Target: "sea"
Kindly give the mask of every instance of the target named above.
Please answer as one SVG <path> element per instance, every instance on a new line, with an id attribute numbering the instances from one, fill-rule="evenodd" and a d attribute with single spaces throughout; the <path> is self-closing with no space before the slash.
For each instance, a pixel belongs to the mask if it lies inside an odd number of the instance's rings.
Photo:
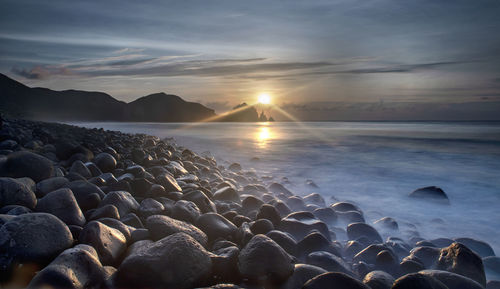
<path id="1" fill-rule="evenodd" d="M 244 170 L 254 170 L 266 183 L 279 182 L 296 194 L 303 196 L 314 192 L 322 195 L 328 204 L 340 201 L 351 201 L 363 210 L 368 224 L 385 216 L 395 218 L 401 231 L 416 227 L 421 237 L 428 239 L 439 238 L 470 237 L 488 242 L 493 248 L 496 254 L 500 253 L 500 122 L 487 123 L 479 122 L 278 122 L 256 123 L 80 123 L 74 125 L 133 133 L 145 133 L 164 138 L 172 138 L 178 144 L 201 154 L 209 154 L 215 157 L 220 165 L 228 165 L 234 162 L 240 163 Z M 411 199 L 407 195 L 419 187 L 436 186 L 442 188 L 451 200 L 449 205 Z"/>

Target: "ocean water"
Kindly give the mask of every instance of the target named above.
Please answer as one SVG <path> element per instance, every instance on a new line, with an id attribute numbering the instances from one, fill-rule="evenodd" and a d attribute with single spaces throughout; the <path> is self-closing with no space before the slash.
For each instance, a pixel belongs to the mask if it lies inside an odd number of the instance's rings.
<path id="1" fill-rule="evenodd" d="M 423 238 L 453 237 L 471 237 L 488 242 L 498 255 L 500 247 L 500 123 L 443 123 L 337 122 L 290 123 L 201 123 L 197 124 L 171 123 L 72 123 L 81 126 L 94 127 L 133 133 L 146 133 L 163 138 L 172 137 L 180 144 L 198 153 L 210 152 L 223 165 L 238 161 L 244 168 L 283 184 L 296 194 L 305 195 L 314 192 L 320 193 L 328 203 L 347 200 L 354 202 L 364 211 L 368 223 L 385 216 L 393 217 L 399 223 L 401 234 L 415 225 Z M 418 188 L 432 185 L 440 187 L 448 194 L 451 205 L 440 205 L 408 198 L 408 194 Z M 308 180 L 314 182 L 317 187 L 306 184 Z"/>

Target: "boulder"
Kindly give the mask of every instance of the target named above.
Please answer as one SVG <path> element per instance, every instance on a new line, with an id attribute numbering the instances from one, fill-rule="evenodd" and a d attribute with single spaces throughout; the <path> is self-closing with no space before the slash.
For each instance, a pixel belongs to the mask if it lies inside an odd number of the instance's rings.
<path id="1" fill-rule="evenodd" d="M 36 196 L 40 198 L 51 192 L 60 188 L 69 183 L 68 179 L 64 177 L 53 177 L 44 180 L 36 184 Z"/>
<path id="2" fill-rule="evenodd" d="M 430 276 L 417 273 L 411 273 L 413 274 L 408 274 L 401 277 L 396 280 L 391 288 L 392 289 L 450 289 L 446 285 L 434 278 Z"/>
<path id="3" fill-rule="evenodd" d="M 201 213 L 216 212 L 216 207 L 214 203 L 206 196 L 206 194 L 199 190 L 195 190 L 185 194 L 181 198 L 188 201 L 191 201 L 196 204 L 196 206 L 200 209 Z"/>
<path id="4" fill-rule="evenodd" d="M 155 177 L 157 183 L 163 186 L 167 192 L 178 191 L 182 191 L 182 189 L 174 178 L 174 177 L 167 173 L 166 173 L 158 175 L 156 178 Z"/>
<path id="5" fill-rule="evenodd" d="M 55 175 L 55 170 L 52 161 L 40 155 L 27 151 L 18 151 L 8 155 L 5 161 L 0 166 L 0 176 L 4 176 L 16 178 L 24 177 L 28 177 L 37 182 L 39 182 Z"/>
<path id="6" fill-rule="evenodd" d="M 210 242 L 214 241 L 218 238 L 222 238 L 230 241 L 235 240 L 237 235 L 238 229 L 233 223 L 229 221 L 221 215 L 216 213 L 205 213 L 198 218 L 196 222 L 196 226 L 202 230 L 207 236 Z"/>
<path id="7" fill-rule="evenodd" d="M 460 243 L 453 243 L 448 247 L 442 248 L 440 254 L 436 267 L 439 270 L 444 270 L 465 276 L 477 282 L 484 287 L 486 286 L 486 278 L 482 261 L 480 257 L 464 245 Z"/>
<path id="8" fill-rule="evenodd" d="M 430 187 L 426 187 L 420 188 L 414 191 L 409 194 L 409 197 L 413 198 L 429 200 L 433 201 L 438 203 L 449 204 L 449 199 L 445 192 L 440 188 L 435 186 L 428 186 Z"/>
<path id="9" fill-rule="evenodd" d="M 316 251 L 326 251 L 341 257 L 341 253 L 337 249 L 337 248 L 333 246 L 332 242 L 327 239 L 321 234 L 319 232 L 313 231 L 313 232 L 304 237 L 301 241 L 298 242 L 298 255 L 301 257 L 305 257 L 310 253 Z"/>
<path id="10" fill-rule="evenodd" d="M 218 190 L 214 193 L 214 200 L 224 201 L 228 201 L 238 203 L 240 203 L 240 197 L 238 193 L 234 188 L 230 187 L 225 187 Z"/>
<path id="11" fill-rule="evenodd" d="M 114 278 L 116 287 L 121 288 L 170 288 L 175 289 L 192 288 L 203 282 L 211 272 L 212 263 L 209 253 L 194 239 L 190 236 L 184 233 L 176 233 L 153 243 L 147 244 L 140 249 L 127 256 L 118 268 Z"/>
<path id="12" fill-rule="evenodd" d="M 7 270 L 16 264 L 28 264 L 32 263 L 37 265 L 42 266 L 50 262 L 60 253 L 71 246 L 73 243 L 73 237 L 67 225 L 53 215 L 45 213 L 31 213 L 18 216 L 6 222 L 0 229 L 0 265 L 3 270 Z"/>
<path id="13" fill-rule="evenodd" d="M 260 207 L 256 216 L 256 219 L 265 219 L 270 220 L 274 227 L 279 226 L 281 219 L 281 217 L 277 209 L 273 206 L 268 204 L 265 204 Z"/>
<path id="14" fill-rule="evenodd" d="M 89 245 L 95 248 L 99 257 L 103 265 L 116 265 L 122 255 L 126 249 L 126 238 L 119 230 L 112 228 L 98 221 L 92 221 L 87 223 L 80 234 L 79 239 L 80 243 Z"/>
<path id="15" fill-rule="evenodd" d="M 480 256 L 482 258 L 490 256 L 495 256 L 494 250 L 492 248 L 489 244 L 483 241 L 478 240 L 470 238 L 457 238 L 453 241 L 463 244 Z"/>
<path id="16" fill-rule="evenodd" d="M 272 222 L 266 219 L 258 219 L 250 225 L 250 228 L 253 234 L 266 234 L 270 231 L 274 229 Z"/>
<path id="17" fill-rule="evenodd" d="M 117 161 L 116 160 L 111 154 L 104 152 L 98 154 L 94 157 L 93 161 L 102 172 L 111 172 L 115 169 L 117 165 Z"/>
<path id="18" fill-rule="evenodd" d="M 269 231 L 266 235 L 274 241 L 279 245 L 288 253 L 293 256 L 297 256 L 298 254 L 297 242 L 296 241 L 289 233 L 286 233 L 278 230 Z"/>
<path id="19" fill-rule="evenodd" d="M 113 205 L 108 204 L 93 210 L 87 212 L 91 214 L 88 217 L 89 220 L 96 220 L 102 218 L 109 218 L 120 219 L 120 216 L 117 208 Z"/>
<path id="20" fill-rule="evenodd" d="M 56 288 L 79 289 L 99 289 L 105 277 L 105 271 L 99 260 L 96 252 L 93 247 L 79 243 L 76 247 L 68 249 L 61 253 L 58 257 L 42 270 L 38 272 L 29 284 L 28 288 L 38 289 L 39 288 Z"/>
<path id="21" fill-rule="evenodd" d="M 238 258 L 238 267 L 243 277 L 247 278 L 253 282 L 258 283 L 262 282 L 279 283 L 285 281 L 288 277 L 292 275 L 294 267 L 292 263 L 292 259 L 286 252 L 286 251 L 270 238 L 264 235 L 255 235 L 246 245 L 241 251 Z"/>
<path id="22" fill-rule="evenodd" d="M 304 284 L 303 289 L 323 289 L 327 288 L 344 289 L 370 289 L 368 286 L 357 280 L 343 273 L 337 272 L 329 272 L 317 276 L 311 279 Z"/>
<path id="23" fill-rule="evenodd" d="M 322 268 L 311 265 L 305 264 L 295 264 L 293 274 L 289 277 L 285 283 L 280 286 L 280 289 L 301 289 L 306 282 L 311 279 L 319 275 L 328 272 Z"/>
<path id="24" fill-rule="evenodd" d="M 124 216 L 129 213 L 137 211 L 139 209 L 140 205 L 130 193 L 125 191 L 114 191 L 109 193 L 104 197 L 100 203 L 100 207 L 110 204 L 115 206 L 118 209 L 120 216 Z"/>
<path id="25" fill-rule="evenodd" d="M 445 285 L 450 289 L 480 289 L 484 287 L 479 284 L 471 279 L 461 275 L 446 271 L 436 270 L 424 270 L 419 272 L 421 274 L 432 277 L 441 282 Z"/>
<path id="26" fill-rule="evenodd" d="M 374 242 L 375 243 L 381 243 L 383 242 L 382 238 L 376 230 L 371 226 L 367 224 L 363 223 L 353 223 L 347 226 L 347 235 L 350 241 L 351 240 L 355 240 L 362 237 L 367 237 L 373 245 Z"/>
<path id="27" fill-rule="evenodd" d="M 70 189 L 71 189 L 78 204 L 82 211 L 86 211 L 90 209 L 96 208 L 100 203 L 101 199 L 105 196 L 104 192 L 97 186 L 86 181 L 82 180 L 73 181 L 68 183 L 63 186 Z"/>
<path id="28" fill-rule="evenodd" d="M 171 216 L 176 219 L 184 221 L 191 223 L 194 223 L 201 214 L 200 210 L 199 209 L 194 202 L 183 200 L 179 200 L 173 205 Z"/>
<path id="29" fill-rule="evenodd" d="M 364 278 L 363 279 L 363 283 L 367 285 L 372 289 L 389 289 L 393 286 L 392 285 L 395 280 L 393 276 L 383 271 L 371 271 L 370 273 L 366 274 Z"/>
<path id="30" fill-rule="evenodd" d="M 298 212 L 292 213 L 282 219 L 278 228 L 283 231 L 290 233 L 295 239 L 300 240 L 302 239 L 314 230 L 316 230 L 321 233 L 325 237 L 329 240 L 330 234 L 329 230 L 326 224 L 319 220 L 310 212 L 301 211 L 303 212 Z"/>
<path id="31" fill-rule="evenodd" d="M 323 251 L 317 251 L 309 254 L 306 259 L 306 263 L 312 265 L 322 268 L 327 271 L 334 272 L 340 272 L 345 273 L 349 275 L 353 275 L 351 271 L 348 264 L 340 257 L 333 254 L 329 252 Z"/>
<path id="32" fill-rule="evenodd" d="M 23 183 L 17 180 L 12 178 L 0 177 L 0 208 L 9 205 L 17 205 L 24 206 L 31 209 L 35 208 L 37 201 L 36 197 L 34 193 L 31 188 L 27 186 Z"/>
<path id="33" fill-rule="evenodd" d="M 85 164 L 82 161 L 78 160 L 74 162 L 73 163 L 70 168 L 69 172 L 78 174 L 86 179 L 88 179 L 92 177 L 92 174 Z"/>
<path id="34" fill-rule="evenodd" d="M 151 238 L 156 241 L 161 239 L 167 236 L 182 232 L 192 237 L 205 248 L 207 245 L 207 235 L 203 231 L 191 224 L 165 216 L 161 215 L 154 215 L 147 218 L 145 225 L 145 227 L 149 230 Z"/>
<path id="35" fill-rule="evenodd" d="M 53 214 L 68 225 L 72 225 L 83 226 L 86 221 L 78 204 L 71 190 L 67 188 L 61 188 L 49 193 L 42 198 L 38 200 L 36 208 L 37 211 L 42 212 Z"/>

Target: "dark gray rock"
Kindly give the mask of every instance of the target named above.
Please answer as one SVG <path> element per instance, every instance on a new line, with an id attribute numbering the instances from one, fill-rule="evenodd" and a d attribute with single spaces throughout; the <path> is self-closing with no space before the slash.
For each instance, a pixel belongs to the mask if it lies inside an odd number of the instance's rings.
<path id="1" fill-rule="evenodd" d="M 176 219 L 184 221 L 191 223 L 194 223 L 201 214 L 200 210 L 199 209 L 194 202 L 183 200 L 179 200 L 173 205 L 171 216 Z"/>
<path id="2" fill-rule="evenodd" d="M 53 214 L 68 225 L 72 225 L 83 226 L 86 221 L 80 208 L 71 190 L 67 188 L 61 188 L 49 193 L 42 198 L 38 200 L 36 208 L 37 211 L 42 212 Z"/>
<path id="3" fill-rule="evenodd" d="M 118 209 L 113 205 L 108 204 L 98 208 L 92 211 L 88 217 L 89 220 L 96 220 L 102 218 L 109 218 L 120 219 L 120 215 Z"/>
<path id="4" fill-rule="evenodd" d="M 281 219 L 281 217 L 277 209 L 273 206 L 268 204 L 265 204 L 260 207 L 256 216 L 256 219 L 265 219 L 270 220 L 274 227 L 279 226 Z"/>
<path id="5" fill-rule="evenodd" d="M 212 266 L 212 274 L 214 277 L 214 282 L 219 283 L 238 283 L 242 280 L 237 266 L 239 253 L 240 251 L 238 247 L 233 245 L 233 246 L 224 247 L 213 251 L 213 255 L 211 256 Z"/>
<path id="6" fill-rule="evenodd" d="M 191 201 L 196 204 L 196 206 L 200 209 L 201 213 L 216 212 L 216 207 L 214 203 L 207 197 L 205 193 L 199 190 L 195 190 L 185 194 L 181 198 L 188 201 Z"/>
<path id="7" fill-rule="evenodd" d="M 85 225 L 85 226 L 80 234 L 79 239 L 80 243 L 89 245 L 95 248 L 99 257 L 103 265 L 116 265 L 122 255 L 126 249 L 126 238 L 119 230 L 112 228 L 98 221 L 92 221 Z"/>
<path id="8" fill-rule="evenodd" d="M 470 238 L 457 238 L 453 241 L 463 244 L 480 256 L 482 258 L 490 256 L 495 256 L 494 250 L 492 248 L 489 244 L 483 241 L 478 240 Z"/>
<path id="9" fill-rule="evenodd" d="M 418 260 L 421 261 L 425 268 L 432 268 L 436 263 L 440 255 L 440 249 L 438 248 L 430 247 L 422 246 L 424 247 L 419 247 L 413 248 L 410 252 L 410 257 L 417 257 Z"/>
<path id="10" fill-rule="evenodd" d="M 236 226 L 221 215 L 216 213 L 207 213 L 202 215 L 198 218 L 196 222 L 196 226 L 202 230 L 207 236 L 210 243 L 218 238 L 222 238 L 230 241 L 235 240 L 238 230 Z"/>
<path id="11" fill-rule="evenodd" d="M 105 271 L 99 260 L 95 249 L 91 246 L 80 244 L 73 248 L 68 249 L 63 252 L 45 268 L 35 275 L 28 287 L 33 289 L 44 288 L 55 288 L 82 289 L 86 288 L 93 289 L 101 288 L 101 285 L 105 279 Z"/>
<path id="12" fill-rule="evenodd" d="M 17 205 L 24 206 L 31 209 L 35 208 L 37 201 L 36 197 L 34 193 L 31 188 L 27 186 L 23 183 L 13 178 L 0 177 L 0 208 L 9 205 Z"/>
<path id="13" fill-rule="evenodd" d="M 103 191 L 97 186 L 86 181 L 79 180 L 77 181 L 70 182 L 64 185 L 64 187 L 71 189 L 82 211 L 86 211 L 90 209 L 96 208 L 100 204 L 101 200 L 105 195 Z"/>
<path id="14" fill-rule="evenodd" d="M 408 195 L 412 198 L 424 199 L 434 201 L 438 203 L 448 204 L 450 203 L 448 197 L 444 191 L 442 189 L 435 186 L 431 186 L 427 187 L 419 188 Z"/>
<path id="15" fill-rule="evenodd" d="M 339 272 L 345 273 L 351 275 L 353 274 L 350 269 L 348 264 L 339 256 L 337 256 L 329 252 L 323 251 L 317 251 L 309 254 L 306 259 L 306 263 L 312 265 L 325 269 L 326 271 Z"/>
<path id="16" fill-rule="evenodd" d="M 53 177 L 44 180 L 36 184 L 36 194 L 38 198 L 40 198 L 44 196 L 50 192 L 54 191 L 62 187 L 68 183 L 69 183 L 69 179 L 62 177 Z"/>
<path id="17" fill-rule="evenodd" d="M 149 244 L 127 256 L 118 268 L 115 277 L 115 285 L 119 288 L 166 288 L 179 289 L 196 287 L 196 285 L 203 282 L 211 272 L 212 263 L 209 253 L 197 241 L 187 234 L 182 233 L 178 233 L 166 237 L 156 242 Z"/>
<path id="18" fill-rule="evenodd" d="M 385 228 L 384 229 L 397 231 L 399 228 L 398 224 L 395 219 L 394 219 L 390 217 L 384 217 L 374 222 L 375 225 L 381 228 Z"/>
<path id="19" fill-rule="evenodd" d="M 290 256 L 278 244 L 268 237 L 264 235 L 255 235 L 246 245 L 241 251 L 238 260 L 238 267 L 243 277 L 244 277 L 256 283 L 265 282 L 277 283 L 285 281 L 288 277 L 292 275 L 294 267 Z"/>
<path id="20" fill-rule="evenodd" d="M 126 225 L 122 222 L 119 220 L 112 218 L 101 218 L 97 220 L 97 221 L 117 230 L 121 232 L 124 236 L 127 241 L 127 243 L 130 241 L 131 237 L 131 232 L 130 227 Z"/>
<path id="21" fill-rule="evenodd" d="M 0 164 L 0 176 L 4 176 L 16 178 L 27 177 L 32 178 L 35 182 L 39 182 L 43 180 L 51 177 L 55 175 L 55 170 L 52 161 L 40 155 L 31 152 L 25 151 L 18 151 L 8 155 L 6 161 Z"/>
<path id="22" fill-rule="evenodd" d="M 372 289 L 389 289 L 393 286 L 392 285 L 395 280 L 393 276 L 383 271 L 373 271 L 367 274 L 366 274 L 364 278 L 363 279 L 363 283 L 367 285 Z"/>
<path id="23" fill-rule="evenodd" d="M 446 285 L 434 278 L 430 276 L 417 273 L 411 273 L 413 274 L 408 274 L 401 277 L 396 280 L 391 288 L 392 289 L 450 289 Z"/>
<path id="24" fill-rule="evenodd" d="M 450 289 L 480 289 L 484 287 L 479 284 L 471 279 L 461 275 L 446 271 L 434 270 L 424 270 L 419 272 L 420 274 L 432 277 L 441 282 L 445 285 Z"/>
<path id="25" fill-rule="evenodd" d="M 159 202 L 151 198 L 147 198 L 143 200 L 142 200 L 140 204 L 140 206 L 138 210 L 138 214 L 143 218 L 146 218 L 153 215 L 157 215 L 162 214 L 165 212 L 165 208 L 162 203 Z"/>
<path id="26" fill-rule="evenodd" d="M 250 225 L 250 228 L 253 234 L 266 234 L 275 228 L 274 227 L 272 223 L 272 222 L 266 219 L 258 219 Z"/>
<path id="27" fill-rule="evenodd" d="M 477 282 L 484 287 L 486 286 L 486 278 L 482 261 L 480 257 L 464 245 L 459 243 L 453 243 L 448 247 L 441 249 L 440 255 L 436 267 L 439 270 L 444 270 L 465 276 Z"/>
<path id="28" fill-rule="evenodd" d="M 74 162 L 73 163 L 70 168 L 69 172 L 78 174 L 86 179 L 88 179 L 92 177 L 92 174 L 85 164 L 82 161 L 78 160 Z"/>
<path id="29" fill-rule="evenodd" d="M 100 203 L 101 207 L 109 204 L 114 205 L 118 210 L 121 217 L 131 212 L 134 212 L 138 210 L 140 206 L 138 202 L 133 197 L 129 192 L 123 191 L 114 191 L 109 193 L 104 197 Z"/>
<path id="30" fill-rule="evenodd" d="M 102 172 L 111 172 L 116 168 L 117 162 L 115 158 L 110 154 L 105 152 L 97 154 L 94 158 L 93 161 Z"/>
<path id="31" fill-rule="evenodd" d="M 333 209 L 328 207 L 329 208 L 319 208 L 314 210 L 313 213 L 315 217 L 324 222 L 327 224 L 331 225 L 336 223 L 338 218 L 337 214 Z"/>
<path id="32" fill-rule="evenodd" d="M 159 240 L 167 236 L 177 233 L 181 232 L 191 236 L 193 238 L 204 247 L 208 246 L 207 245 L 207 235 L 203 232 L 201 226 L 200 229 L 188 223 L 165 216 L 161 215 L 154 215 L 147 218 L 145 225 L 145 227 L 149 230 L 151 238 L 154 240 Z"/>
<path id="33" fill-rule="evenodd" d="M 73 244 L 72 234 L 68 228 L 63 222 L 53 215 L 45 213 L 32 213 L 18 216 L 6 222 L 0 229 L 0 265 L 2 270 L 9 270 L 14 264 L 32 263 L 41 265 L 45 265 L 63 251 L 68 248 Z"/>
<path id="34" fill-rule="evenodd" d="M 311 279 L 319 275 L 328 272 L 322 268 L 311 265 L 305 264 L 294 264 L 294 271 L 292 275 L 288 278 L 286 282 L 279 287 L 281 289 L 301 289 L 306 282 Z"/>
<path id="35" fill-rule="evenodd" d="M 214 200 L 224 201 L 228 201 L 238 203 L 240 203 L 240 197 L 238 193 L 234 188 L 230 187 L 225 187 L 218 190 L 214 193 Z"/>
<path id="36" fill-rule="evenodd" d="M 314 230 L 316 230 L 322 234 L 327 238 L 331 236 L 328 228 L 326 224 L 319 220 L 310 212 L 301 211 L 301 212 L 292 213 L 282 219 L 278 228 L 283 231 L 290 233 L 297 241 L 302 239 Z"/>
<path id="37" fill-rule="evenodd" d="M 298 252 L 297 243 L 295 239 L 288 233 L 283 232 L 278 230 L 269 231 L 266 235 L 274 241 L 279 245 L 288 253 L 293 256 L 298 256 Z"/>
<path id="38" fill-rule="evenodd" d="M 298 242 L 298 257 L 305 257 L 310 253 L 316 251 L 326 251 L 341 257 L 341 253 L 334 247 L 332 242 L 327 239 L 320 233 L 315 231 L 305 236 L 302 240 Z"/>
<path id="39" fill-rule="evenodd" d="M 323 289 L 327 288 L 344 289 L 370 289 L 368 286 L 357 280 L 343 273 L 335 272 L 329 272 L 317 276 L 311 279 L 304 284 L 303 289 Z"/>
<path id="40" fill-rule="evenodd" d="M 155 176 L 156 182 L 164 187 L 167 192 L 176 191 L 182 191 L 182 189 L 174 178 L 174 177 L 167 173 L 166 173 Z"/>
<path id="41" fill-rule="evenodd" d="M 375 243 L 381 243 L 383 242 L 382 238 L 376 230 L 371 226 L 367 224 L 363 223 L 353 223 L 347 226 L 347 235 L 350 241 L 351 240 L 355 240 L 362 237 L 367 237 L 373 245 L 374 242 Z"/>

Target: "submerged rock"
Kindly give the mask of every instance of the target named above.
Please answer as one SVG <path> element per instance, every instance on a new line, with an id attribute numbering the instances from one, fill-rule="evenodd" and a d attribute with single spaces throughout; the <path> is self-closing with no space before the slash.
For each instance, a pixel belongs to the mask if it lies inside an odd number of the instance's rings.
<path id="1" fill-rule="evenodd" d="M 428 187 L 420 188 L 416 190 L 409 194 L 409 197 L 414 198 L 431 200 L 439 203 L 448 204 L 450 203 L 448 197 L 444 191 L 440 188 L 435 186 L 430 186 Z"/>
<path id="2" fill-rule="evenodd" d="M 448 247 L 441 249 L 440 255 L 436 267 L 436 269 L 449 271 L 455 273 L 468 277 L 485 287 L 486 285 L 486 278 L 482 261 L 480 257 L 464 245 L 459 243 L 453 243 Z"/>
<path id="3" fill-rule="evenodd" d="M 317 276 L 311 279 L 304 284 L 303 289 L 323 289 L 327 288 L 344 289 L 370 289 L 368 286 L 357 280 L 343 273 L 335 272 L 329 272 Z"/>

